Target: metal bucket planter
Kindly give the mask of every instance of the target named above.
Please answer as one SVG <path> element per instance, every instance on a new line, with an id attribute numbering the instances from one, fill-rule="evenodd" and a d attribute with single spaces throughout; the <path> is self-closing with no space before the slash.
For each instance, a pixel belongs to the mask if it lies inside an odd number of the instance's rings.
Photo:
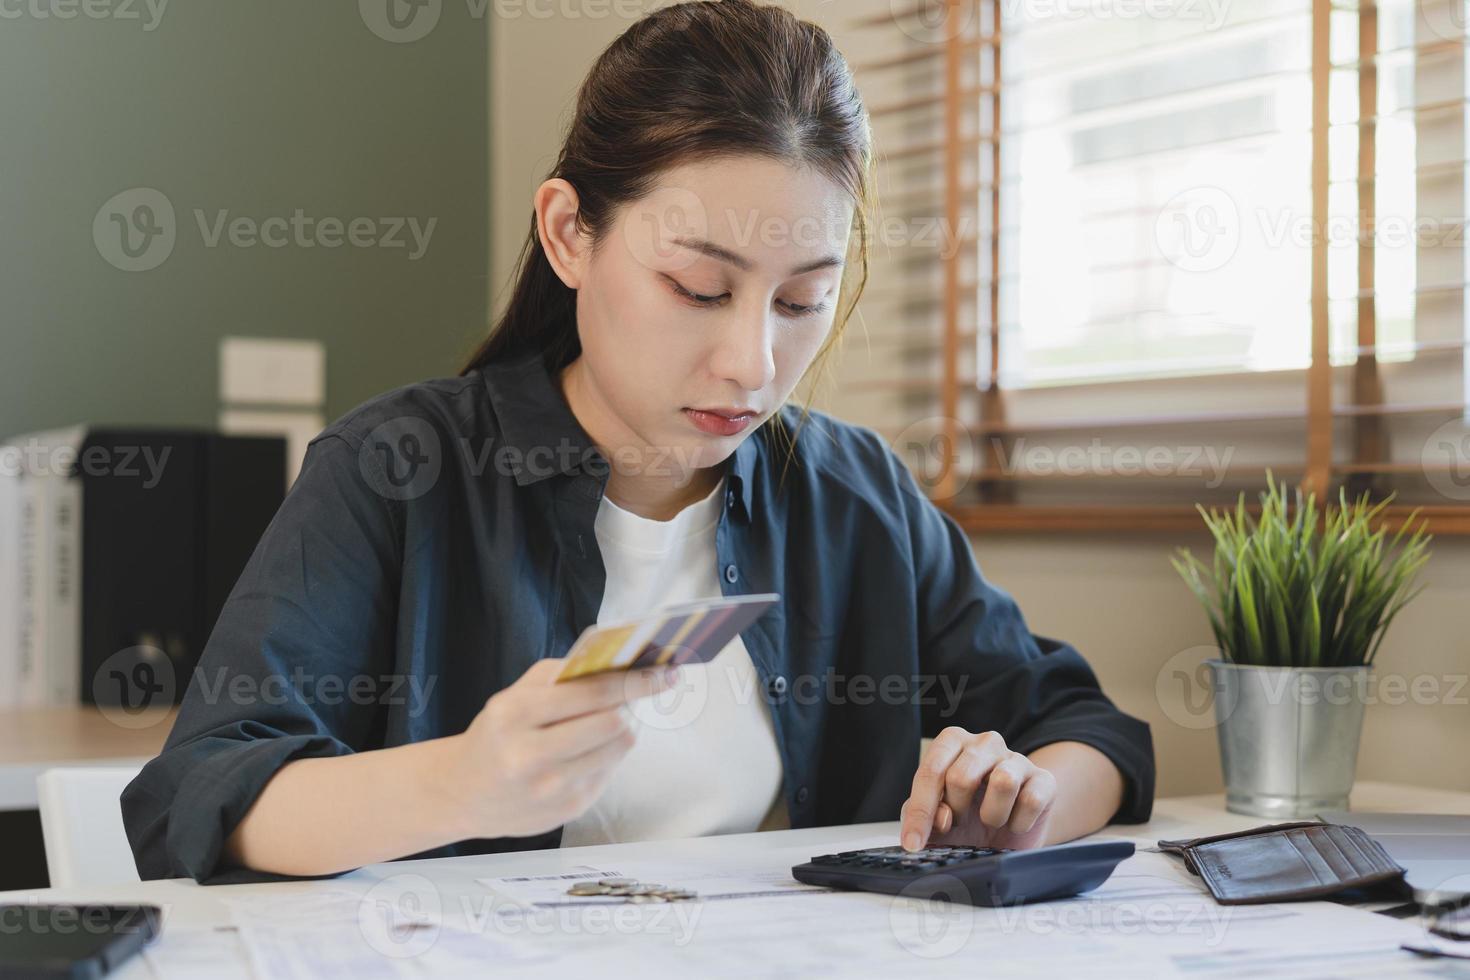
<path id="1" fill-rule="evenodd" d="M 1324 809 L 1346 809 L 1353 784 L 1371 666 L 1307 668 L 1245 665 L 1210 659 L 1221 762 L 1226 786 L 1226 806 L 1232 812 L 1270 818 L 1307 818 Z"/>

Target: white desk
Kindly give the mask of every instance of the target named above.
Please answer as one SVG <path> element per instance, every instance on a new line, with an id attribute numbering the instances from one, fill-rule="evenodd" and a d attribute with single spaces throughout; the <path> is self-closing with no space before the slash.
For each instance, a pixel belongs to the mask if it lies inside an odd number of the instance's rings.
<path id="1" fill-rule="evenodd" d="M 520 874 L 544 874 L 584 865 L 633 873 L 639 861 L 686 862 L 707 866 L 743 862 L 745 867 L 788 867 L 815 854 L 847 849 L 881 834 L 896 841 L 898 823 L 892 822 L 655 842 L 645 842 L 374 865 L 337 878 L 318 881 L 202 887 L 186 879 L 144 882 L 109 887 L 0 893 L 0 901 L 90 901 L 145 902 L 165 907 L 164 943 L 187 930 L 227 926 L 231 920 L 225 897 L 268 896 L 280 901 L 304 894 L 352 891 L 365 894 L 381 882 L 411 881 L 403 876 L 424 876 L 446 908 L 465 900 L 482 902 L 489 893 L 475 879 Z M 1224 832 L 1272 822 L 1225 812 L 1222 797 L 1217 795 L 1158 799 L 1150 824 L 1109 826 L 1097 836 L 1133 838 L 1142 848 L 1159 839 Z M 1376 783 L 1359 783 L 1352 799 L 1353 809 L 1470 813 L 1470 794 Z M 976 976 L 987 961 L 983 950 L 971 946 L 955 955 L 935 960 L 913 959 L 913 973 Z M 620 976 L 639 971 L 632 960 L 617 959 L 609 950 L 609 960 L 601 966 L 605 975 Z M 115 975 L 130 980 L 155 975 L 142 958 L 136 958 Z M 1389 917 L 1341 907 L 1340 914 L 1363 917 L 1365 931 Z M 835 975 L 851 975 L 865 965 L 861 962 L 830 963 Z M 852 893 L 841 897 L 856 902 L 889 902 L 886 896 Z M 1453 960 L 1421 960 L 1403 951 L 1405 969 Z M 1159 854 L 1139 854 L 1130 860 L 1176 860 Z M 805 897 L 776 899 L 790 904 L 829 899 Z M 643 970 L 639 976 L 648 977 L 660 971 Z M 810 973 L 810 963 L 802 965 L 801 975 Z"/>

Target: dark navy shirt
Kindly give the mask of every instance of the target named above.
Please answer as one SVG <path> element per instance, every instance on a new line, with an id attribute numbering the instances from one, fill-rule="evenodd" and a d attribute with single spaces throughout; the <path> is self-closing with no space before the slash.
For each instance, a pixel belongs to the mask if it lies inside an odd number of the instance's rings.
<path id="1" fill-rule="evenodd" d="M 120 799 L 126 830 L 142 878 L 181 877 L 216 883 L 288 878 L 227 865 L 221 847 L 273 774 L 290 760 L 360 752 L 461 733 L 493 694 L 514 682 L 539 658 L 562 656 L 598 614 L 606 576 L 593 525 L 610 466 L 575 419 L 550 371 L 533 355 L 386 392 L 349 412 L 311 440 L 300 472 L 222 609 L 163 750 L 128 786 Z M 801 408 L 790 405 L 740 444 L 727 462 L 727 497 L 716 532 L 717 574 L 725 594 L 778 592 L 783 600 L 741 634 L 773 717 L 792 828 L 898 819 L 919 762 L 920 740 L 951 726 L 998 733 L 1023 754 L 1060 739 L 1093 745 L 1119 767 L 1126 789 L 1114 823 L 1149 819 L 1156 777 L 1149 725 L 1116 709 L 1076 648 L 1031 633 L 1013 599 L 982 577 L 966 533 L 926 497 L 903 462 L 874 431 L 813 410 L 799 431 L 793 461 L 772 427 L 780 422 L 796 433 Z M 406 858 L 558 847 L 559 829 L 536 836 L 465 840 Z"/>

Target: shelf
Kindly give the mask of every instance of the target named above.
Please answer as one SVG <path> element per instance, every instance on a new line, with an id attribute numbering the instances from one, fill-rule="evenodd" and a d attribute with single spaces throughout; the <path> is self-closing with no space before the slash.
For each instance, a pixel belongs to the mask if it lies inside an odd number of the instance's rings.
<path id="1" fill-rule="evenodd" d="M 98 707 L 78 705 L 66 707 L 0 708 L 0 811 L 33 809 L 37 807 L 36 777 L 46 769 L 61 765 L 141 765 L 159 753 L 176 718 L 176 708 L 160 709 L 114 721 Z"/>

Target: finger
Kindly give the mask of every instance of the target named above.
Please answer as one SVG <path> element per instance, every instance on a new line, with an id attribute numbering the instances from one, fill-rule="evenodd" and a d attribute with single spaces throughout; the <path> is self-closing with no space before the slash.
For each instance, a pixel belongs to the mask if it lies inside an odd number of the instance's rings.
<path id="1" fill-rule="evenodd" d="M 931 831 L 943 790 L 945 772 L 963 749 L 971 735 L 962 728 L 953 726 L 940 732 L 926 750 L 913 779 L 910 796 L 903 805 L 901 813 L 900 842 L 906 850 L 916 850 L 923 847 Z"/>
<path id="2" fill-rule="evenodd" d="M 626 706 L 618 705 L 613 707 L 556 722 L 533 730 L 529 733 L 534 749 L 535 758 L 542 763 L 554 763 L 577 757 L 622 735 L 633 726 Z"/>
<path id="3" fill-rule="evenodd" d="M 981 822 L 987 826 L 998 829 L 1006 824 L 1010 818 L 1013 806 L 1022 787 L 1035 768 L 1023 754 L 1013 752 L 994 766 L 990 771 L 979 811 Z"/>
<path id="4" fill-rule="evenodd" d="M 535 692 L 527 711 L 527 720 L 532 724 L 544 725 L 607 709 L 667 690 L 677 684 L 677 673 L 667 676 L 667 668 L 639 668 L 631 670 L 591 675 L 559 684 L 550 684 L 543 690 Z"/>
<path id="5" fill-rule="evenodd" d="M 1005 759 L 1010 753 L 1001 737 L 986 734 L 972 740 L 946 772 L 943 800 L 956 815 L 969 814 L 973 811 L 976 794 L 996 765 Z"/>
<path id="6" fill-rule="evenodd" d="M 1054 775 L 1050 771 L 1038 767 L 1022 787 L 1013 808 L 1008 828 L 1012 833 L 1023 834 L 1030 832 L 1045 811 L 1054 802 L 1056 794 L 1056 783 Z"/>
<path id="7" fill-rule="evenodd" d="M 940 833 L 946 833 L 953 828 L 954 816 L 954 811 L 949 807 L 947 803 L 941 803 L 938 808 L 935 820 L 936 829 Z"/>
<path id="8" fill-rule="evenodd" d="M 611 769 L 626 756 L 633 743 L 632 733 L 626 736 L 621 736 L 561 763 L 566 778 L 569 785 L 588 778 L 594 778 Z"/>

